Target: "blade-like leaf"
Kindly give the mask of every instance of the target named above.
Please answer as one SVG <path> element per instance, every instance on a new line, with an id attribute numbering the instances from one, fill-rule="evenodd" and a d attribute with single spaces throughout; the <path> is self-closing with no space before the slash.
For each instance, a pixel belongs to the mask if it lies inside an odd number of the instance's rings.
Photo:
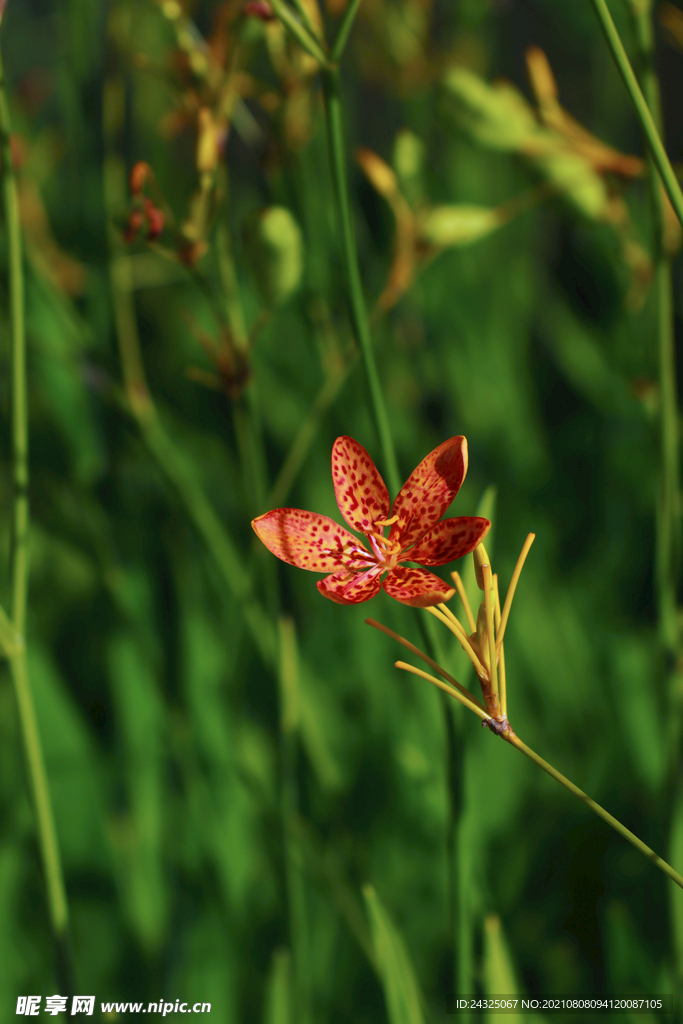
<path id="1" fill-rule="evenodd" d="M 401 935 L 382 904 L 374 888 L 370 885 L 366 885 L 363 890 L 377 959 L 384 989 L 388 1017 L 391 1024 L 423 1024 L 420 990 L 413 966 Z"/>

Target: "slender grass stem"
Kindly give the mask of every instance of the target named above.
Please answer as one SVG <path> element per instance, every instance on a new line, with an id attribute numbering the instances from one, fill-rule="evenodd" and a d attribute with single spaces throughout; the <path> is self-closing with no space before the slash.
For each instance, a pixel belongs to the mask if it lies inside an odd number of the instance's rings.
<path id="1" fill-rule="evenodd" d="M 342 56 L 360 4 L 360 0 L 350 0 L 350 1 L 343 15 L 338 31 L 331 49 L 331 61 L 335 64 L 340 62 Z"/>
<path id="2" fill-rule="evenodd" d="M 302 466 L 317 432 L 323 415 L 332 404 L 347 380 L 349 372 L 355 364 L 357 356 L 353 356 L 343 367 L 326 378 L 299 429 L 281 467 L 265 503 L 267 509 L 279 507 L 283 504 Z"/>
<path id="3" fill-rule="evenodd" d="M 605 0 L 591 0 L 601 28 L 642 127 L 646 142 L 665 189 L 679 220 L 683 226 L 683 194 L 662 142 L 653 117 L 639 85 Z"/>
<path id="4" fill-rule="evenodd" d="M 325 99 L 329 156 L 341 242 L 342 256 L 347 279 L 352 320 L 365 365 L 370 393 L 373 414 L 382 450 L 387 481 L 393 494 L 398 494 L 401 484 L 397 460 L 384 397 L 381 386 L 372 344 L 369 319 L 363 291 L 351 217 L 340 89 L 340 76 L 338 68 L 325 68 L 322 73 L 323 88 Z"/>
<path id="5" fill-rule="evenodd" d="M 665 647 L 673 656 L 678 653 L 679 641 L 676 605 L 676 591 L 680 562 L 679 453 L 678 403 L 675 350 L 673 288 L 670 256 L 664 245 L 666 226 L 665 200 L 653 160 L 649 158 L 650 195 L 654 223 L 653 242 L 656 263 L 654 289 L 656 326 L 659 360 L 661 471 L 656 543 L 656 571 L 659 593 L 660 636 Z M 654 64 L 654 38 L 651 17 L 651 5 L 630 1 L 639 59 L 639 76 L 643 93 L 659 135 L 663 138 L 660 91 Z"/>
<path id="6" fill-rule="evenodd" d="M 308 919 L 305 882 L 298 850 L 297 829 L 299 802 L 297 778 L 297 762 L 299 723 L 299 675 L 296 634 L 293 620 L 287 616 L 280 616 L 278 624 L 279 648 L 279 672 L 281 775 L 281 811 L 285 869 L 288 893 L 290 938 L 293 956 L 296 997 L 297 1020 L 304 1024 L 310 1022 L 310 979 L 307 967 L 310 957 Z"/>
<path id="7" fill-rule="evenodd" d="M 273 669 L 277 662 L 277 638 L 271 619 L 252 593 L 250 576 L 244 566 L 237 550 L 205 492 L 190 461 L 170 437 L 158 415 L 146 382 L 140 347 L 135 308 L 132 293 L 132 282 L 126 272 L 127 262 L 117 257 L 120 244 L 113 227 L 110 231 L 111 262 L 110 271 L 114 317 L 128 409 L 134 416 L 153 458 L 178 493 L 188 513 L 233 596 L 240 601 L 243 615 L 253 641 L 264 663 Z M 110 140 L 106 139 L 108 151 L 104 167 L 104 195 L 110 211 L 115 210 L 125 192 L 125 173 L 122 163 L 111 150 Z M 105 104 L 108 91 L 115 88 L 111 79 L 105 91 Z"/>
<path id="8" fill-rule="evenodd" d="M 284 0 L 271 0 L 273 9 L 280 20 L 292 36 L 307 53 L 318 61 L 322 67 L 329 67 L 328 59 L 317 39 L 300 21 Z"/>
<path id="9" fill-rule="evenodd" d="M 589 807 L 594 813 L 600 817 L 676 883 L 679 887 L 683 888 L 683 877 L 612 815 L 564 776 L 529 747 L 513 733 L 504 737 L 507 741 L 537 765 L 566 789 Z"/>
<path id="10" fill-rule="evenodd" d="M 28 670 L 24 639 L 28 583 L 29 474 L 25 320 L 22 239 L 16 183 L 13 170 L 10 141 L 10 121 L 4 69 L 0 52 L 0 173 L 2 180 L 2 196 L 8 252 L 11 344 L 11 374 L 12 396 L 11 430 L 12 494 L 10 560 L 10 578 L 11 592 L 10 613 L 14 631 L 22 641 L 10 659 L 25 758 L 36 818 L 38 837 L 45 879 L 50 920 L 61 961 L 68 973 L 67 936 L 69 913 L 60 854 L 42 748 Z"/>

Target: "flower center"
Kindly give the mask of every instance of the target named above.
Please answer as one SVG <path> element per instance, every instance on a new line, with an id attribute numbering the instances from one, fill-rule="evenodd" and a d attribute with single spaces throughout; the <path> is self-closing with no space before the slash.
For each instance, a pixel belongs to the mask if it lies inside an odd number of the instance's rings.
<path id="1" fill-rule="evenodd" d="M 397 514 L 386 520 L 376 520 L 373 525 L 381 530 L 372 529 L 366 534 L 371 544 L 378 563 L 387 569 L 393 568 L 397 563 L 402 550 L 401 543 L 398 539 L 392 541 L 384 537 L 384 527 L 392 525 L 399 520 Z"/>

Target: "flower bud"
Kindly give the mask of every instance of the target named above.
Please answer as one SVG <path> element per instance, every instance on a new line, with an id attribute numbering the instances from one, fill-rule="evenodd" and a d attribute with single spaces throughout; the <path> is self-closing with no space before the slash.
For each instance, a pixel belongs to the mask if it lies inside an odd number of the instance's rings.
<path id="1" fill-rule="evenodd" d="M 130 213 L 126 227 L 123 233 L 123 241 L 128 244 L 135 240 L 144 222 L 144 215 L 142 211 L 138 209 L 134 209 Z"/>
<path id="2" fill-rule="evenodd" d="M 483 591 L 485 588 L 483 569 L 483 565 L 491 565 L 486 550 L 481 543 L 472 552 L 473 556 L 476 580 L 479 589 Z"/>
<path id="3" fill-rule="evenodd" d="M 146 199 L 144 203 L 144 209 L 148 224 L 147 237 L 148 241 L 154 241 L 160 236 L 164 229 L 165 217 L 163 211 L 157 208 L 150 199 Z"/>
<path id="4" fill-rule="evenodd" d="M 275 307 L 287 301 L 299 286 L 303 271 L 303 240 L 299 225 L 289 210 L 283 207 L 274 206 L 255 213 L 248 217 L 244 225 L 243 234 L 245 255 L 264 300 L 269 307 Z"/>
<path id="5" fill-rule="evenodd" d="M 247 0 L 243 9 L 245 15 L 251 17 L 255 17 L 263 21 L 271 21 L 276 17 L 268 0 Z"/>
<path id="6" fill-rule="evenodd" d="M 469 205 L 439 205 L 428 209 L 420 219 L 419 226 L 419 238 L 428 245 L 442 248 L 473 243 L 498 228 L 507 218 L 495 209 Z"/>
<path id="7" fill-rule="evenodd" d="M 130 173 L 129 182 L 129 188 L 132 195 L 136 197 L 140 195 L 146 181 L 152 174 L 151 169 L 147 163 L 143 161 L 139 161 L 133 167 Z"/>
<path id="8" fill-rule="evenodd" d="M 443 81 L 448 102 L 457 120 L 474 139 L 484 146 L 505 151 L 519 150 L 531 139 L 540 132 L 533 110 L 522 95 L 512 85 L 505 83 L 490 85 L 473 72 L 463 67 L 456 67 L 447 72 Z"/>
<path id="9" fill-rule="evenodd" d="M 410 203 L 417 203 L 424 195 L 424 185 L 423 181 L 426 157 L 425 145 L 420 138 L 408 129 L 402 129 L 397 135 L 393 146 L 392 162 L 398 178 L 402 192 Z"/>
<path id="10" fill-rule="evenodd" d="M 218 136 L 216 123 L 211 111 L 206 107 L 201 107 L 198 114 L 198 129 L 196 151 L 196 168 L 201 173 L 213 173 L 217 166 L 219 157 Z"/>

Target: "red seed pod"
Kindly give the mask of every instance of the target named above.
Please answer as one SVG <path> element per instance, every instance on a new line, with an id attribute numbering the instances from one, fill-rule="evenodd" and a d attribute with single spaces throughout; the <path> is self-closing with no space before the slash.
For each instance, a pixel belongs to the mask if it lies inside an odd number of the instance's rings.
<path id="1" fill-rule="evenodd" d="M 123 233 L 123 242 L 130 243 L 135 240 L 144 223 L 145 219 L 143 212 L 138 209 L 133 209 L 129 216 L 127 226 Z"/>
<path id="2" fill-rule="evenodd" d="M 150 199 L 145 199 L 144 204 L 144 209 L 148 224 L 148 228 L 147 237 L 148 241 L 154 241 L 160 236 L 164 229 L 165 219 L 164 213 L 154 205 Z"/>
<path id="3" fill-rule="evenodd" d="M 139 196 L 141 193 L 146 180 L 152 175 L 151 169 L 147 163 L 143 161 L 139 161 L 133 167 L 130 173 L 129 182 L 129 187 L 130 191 L 133 196 Z"/>

